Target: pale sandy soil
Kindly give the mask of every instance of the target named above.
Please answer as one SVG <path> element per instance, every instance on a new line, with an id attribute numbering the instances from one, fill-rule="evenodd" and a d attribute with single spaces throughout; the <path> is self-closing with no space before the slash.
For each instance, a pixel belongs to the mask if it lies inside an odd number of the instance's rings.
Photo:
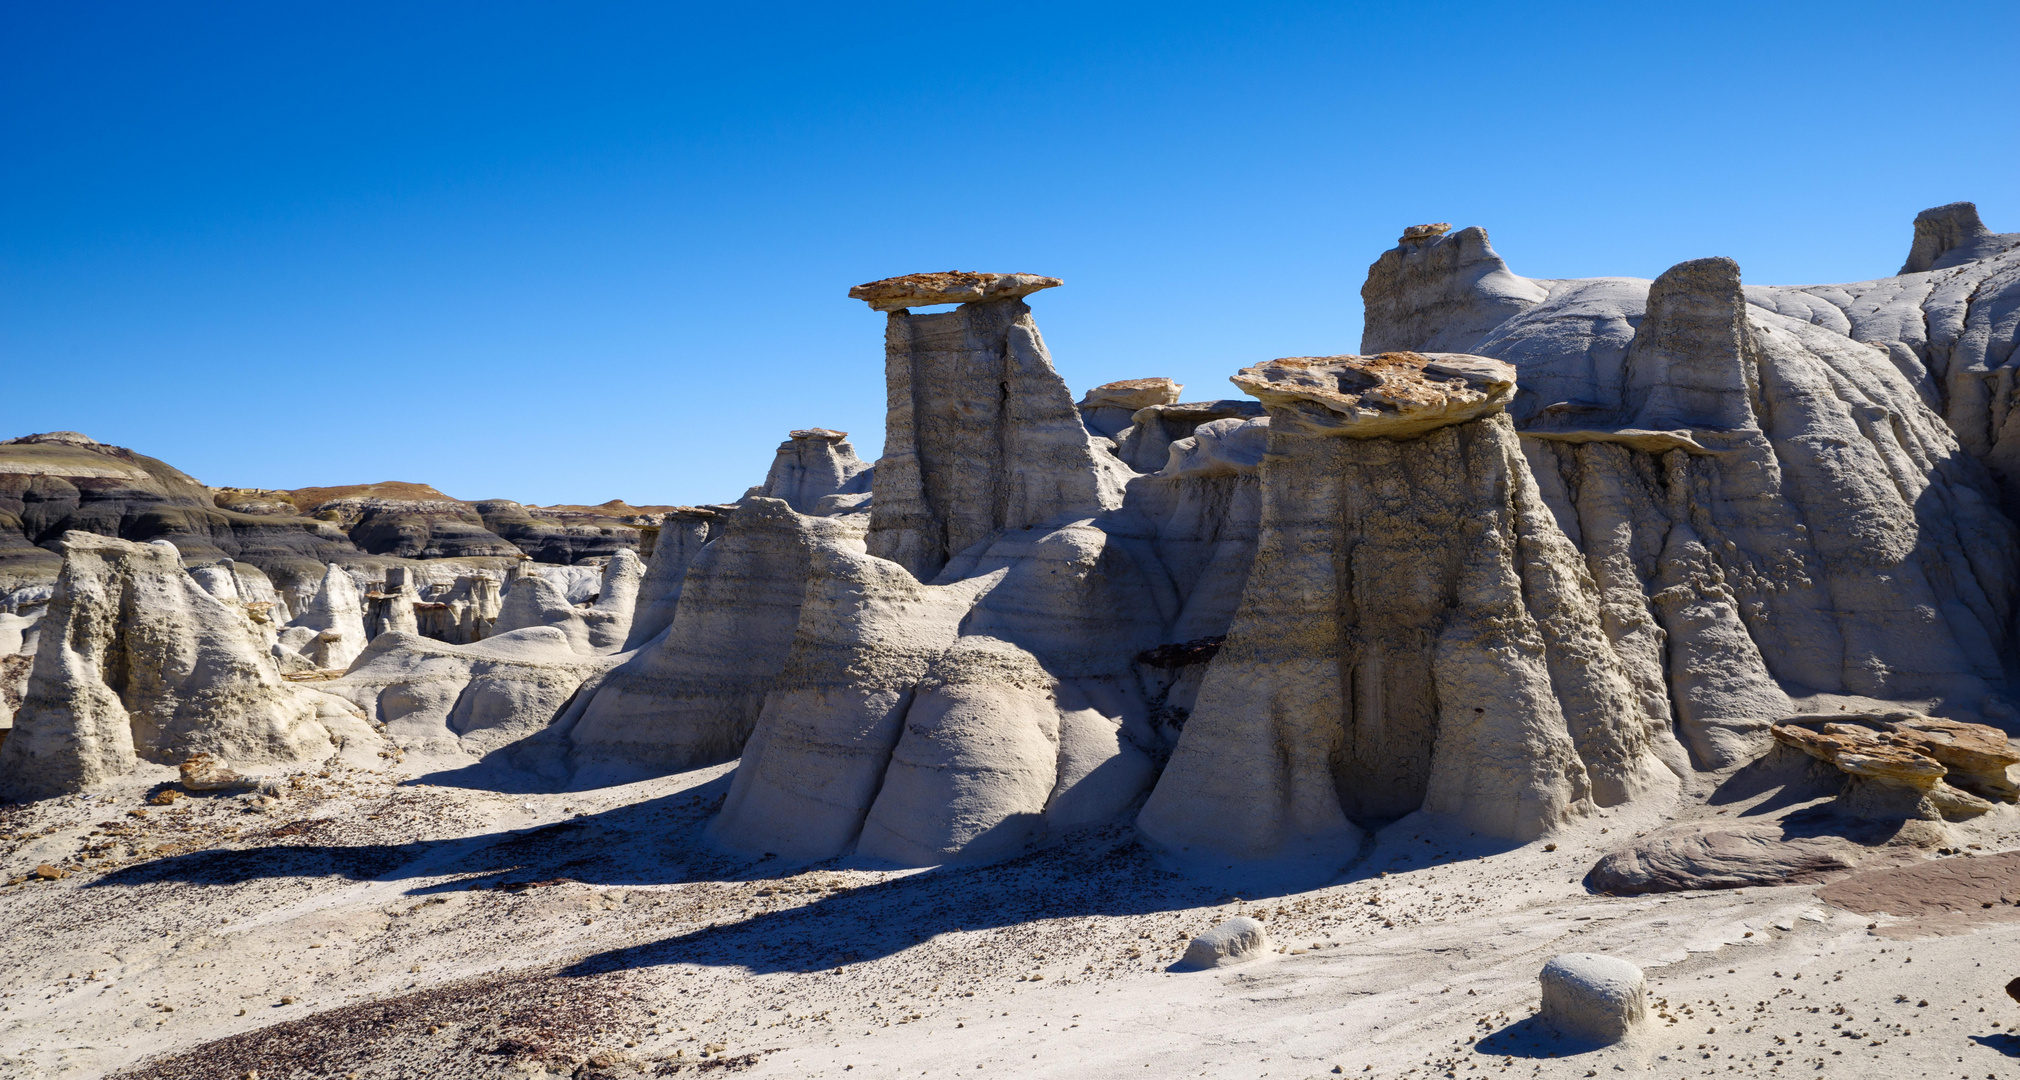
<path id="1" fill-rule="evenodd" d="M 716 855 L 700 835 L 731 766 L 614 788 L 534 796 L 405 783 L 365 771 L 306 777 L 271 806 L 239 794 L 147 806 L 164 769 L 109 794 L 0 809 L 4 880 L 90 852 L 84 872 L 0 888 L 0 1074 L 9 1077 L 610 1077 L 740 1073 L 755 1077 L 1376 1077 L 1696 1075 L 2020 1078 L 2020 1007 L 2000 989 L 2020 972 L 2020 855 L 2020 813 L 2009 807 L 1951 832 L 1954 856 L 1892 850 L 1836 884 L 1613 898 L 1589 895 L 1579 881 L 1598 856 L 1658 823 L 1658 815 L 1741 818 L 1771 802 L 1681 803 L 1597 818 L 1544 845 L 1499 849 L 1407 819 L 1387 829 L 1348 866 L 1259 871 L 1169 864 L 1122 826 L 1088 831 L 1008 865 L 896 872 L 846 861 L 801 868 Z M 1557 1041 L 1532 1019 L 1541 963 L 1565 951 L 1610 952 L 1645 966 L 1660 1016 L 1641 1040 L 1589 1053 Z M 1190 936 L 1237 912 L 1265 919 L 1282 953 L 1211 973 L 1171 971 Z"/>

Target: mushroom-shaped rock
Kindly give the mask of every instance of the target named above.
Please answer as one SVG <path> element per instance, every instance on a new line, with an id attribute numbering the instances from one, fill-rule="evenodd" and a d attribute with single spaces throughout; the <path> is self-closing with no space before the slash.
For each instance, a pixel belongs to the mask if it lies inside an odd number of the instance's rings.
<path id="1" fill-rule="evenodd" d="M 1252 918 L 1237 916 L 1228 919 L 1196 937 L 1189 945 L 1182 961 L 1185 966 L 1195 969 L 1222 967 L 1246 962 L 1267 954 L 1271 943 L 1264 924 Z"/>
<path id="2" fill-rule="evenodd" d="M 1514 394 L 1516 375 L 1513 365 L 1478 356 L 1398 352 L 1375 355 L 1284 358 L 1245 368 L 1230 380 L 1309 432 L 1361 438 L 1383 437 L 1402 438 L 1500 411 Z"/>
<path id="3" fill-rule="evenodd" d="M 1578 953 L 1555 956 L 1540 972 L 1542 1020 L 1565 1035 L 1606 1044 L 1618 1042 L 1630 1035 L 1646 1019 L 1646 993 L 1643 972 L 1631 962 L 1603 955 Z"/>
<path id="4" fill-rule="evenodd" d="M 1043 289 L 1062 285 L 1061 279 L 1031 274 L 948 271 L 909 274 L 858 285 L 849 290 L 849 297 L 866 301 L 874 310 L 889 312 L 911 307 L 1017 299 Z"/>

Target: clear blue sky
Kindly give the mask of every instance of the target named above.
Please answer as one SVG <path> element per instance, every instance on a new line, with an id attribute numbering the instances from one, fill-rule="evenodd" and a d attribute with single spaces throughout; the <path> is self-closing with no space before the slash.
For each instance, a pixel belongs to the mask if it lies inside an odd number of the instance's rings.
<path id="1" fill-rule="evenodd" d="M 1354 351 L 1365 266 L 1410 223 L 1482 224 L 1519 274 L 1652 276 L 1683 258 L 1729 254 L 1755 282 L 1862 280 L 1898 269 L 1917 209 L 1972 198 L 1995 230 L 2020 230 L 2020 104 L 2011 73 L 2020 3 L 1980 3 L 873 5 L 0 2 L 0 435 L 70 428 L 160 457 L 213 484 L 289 487 L 397 479 L 429 482 L 461 498 L 694 503 L 732 498 L 759 479 L 787 429 L 814 424 L 853 431 L 865 457 L 882 443 L 881 317 L 844 296 L 849 284 L 919 270 L 1031 271 L 1066 279 L 1033 306 L 1070 385 L 1163 374 L 1191 384 L 1187 397 L 1225 397 L 1235 368 L 1277 356 Z"/>

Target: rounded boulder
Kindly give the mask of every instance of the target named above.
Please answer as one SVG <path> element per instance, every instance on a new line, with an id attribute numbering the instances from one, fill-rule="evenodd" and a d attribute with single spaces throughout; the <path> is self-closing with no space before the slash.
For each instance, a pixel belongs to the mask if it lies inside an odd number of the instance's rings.
<path id="1" fill-rule="evenodd" d="M 1182 962 L 1185 967 L 1196 969 L 1222 967 L 1253 960 L 1269 952 L 1270 941 L 1264 924 L 1252 918 L 1237 916 L 1226 920 L 1196 937 L 1189 945 Z"/>
<path id="2" fill-rule="evenodd" d="M 1627 1037 L 1646 1020 L 1646 991 L 1643 973 L 1635 964 L 1605 955 L 1576 953 L 1557 956 L 1545 965 L 1540 974 L 1542 1007 L 1541 1019 L 1562 1034 L 1605 1044 L 1615 1043 Z"/>

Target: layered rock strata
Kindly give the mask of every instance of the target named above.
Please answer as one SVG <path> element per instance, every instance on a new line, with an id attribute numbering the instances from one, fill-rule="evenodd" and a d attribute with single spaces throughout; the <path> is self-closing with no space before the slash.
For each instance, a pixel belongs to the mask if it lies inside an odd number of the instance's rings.
<path id="1" fill-rule="evenodd" d="M 1566 534 L 1581 548 L 1602 595 L 1610 634 L 1644 672 L 1661 672 L 1668 694 L 1644 678 L 1651 705 L 1666 695 L 1697 764 L 1726 767 L 1764 751 L 1770 722 L 1791 712 L 1789 694 L 1834 693 L 1882 699 L 1938 699 L 1973 712 L 2002 684 L 2015 583 L 2013 527 L 1998 510 L 1997 488 L 1941 417 L 1902 352 L 1875 337 L 1883 328 L 1802 304 L 1798 290 L 1744 287 L 1730 259 L 1681 263 L 1653 283 L 1622 278 L 1535 282 L 1512 275 L 1478 228 L 1407 240 L 1376 262 L 1363 293 L 1370 312 L 1364 346 L 1465 349 L 1514 364 L 1522 385 L 1509 405 L 1542 493 Z M 2005 253 L 1932 273 L 1986 283 L 1962 320 L 1995 319 Z M 1887 290 L 1868 285 L 1811 290 L 1873 307 Z M 1927 277 L 1890 280 L 1918 295 L 1929 296 Z"/>
<path id="2" fill-rule="evenodd" d="M 1208 666 L 1190 721 L 1138 822 L 1148 835 L 1168 845 L 1253 856 L 1350 849 L 1361 821 L 1386 821 L 1420 809 L 1445 814 L 1484 834 L 1524 839 L 1539 836 L 1595 805 L 1614 805 L 1672 781 L 1656 754 L 1667 737 L 1667 712 L 1653 712 L 1602 622 L 1600 591 L 1540 496 L 1503 407 L 1516 390 L 1511 366 L 1473 356 L 1387 354 L 1374 357 L 1295 358 L 1245 369 L 1235 380 L 1270 408 L 1257 555 L 1226 643 Z"/>
<path id="3" fill-rule="evenodd" d="M 874 473 L 872 465 L 859 459 L 845 432 L 816 428 L 792 431 L 779 447 L 765 482 L 752 493 L 782 500 L 802 514 L 821 514 L 855 508 L 868 500 Z"/>
<path id="4" fill-rule="evenodd" d="M 931 581 L 950 558 L 999 530 L 1024 528 L 1070 513 L 1090 514 L 1119 506 L 1127 473 L 1110 454 L 1096 450 L 1069 393 L 1056 373 L 1023 295 L 1059 282 L 1029 275 L 968 275 L 953 285 L 931 273 L 895 278 L 854 288 L 850 293 L 889 313 L 886 334 L 887 415 L 885 452 L 876 469 L 867 544 L 870 553 L 897 562 L 923 581 Z M 908 306 L 938 304 L 973 296 L 952 312 L 912 315 Z"/>
<path id="5" fill-rule="evenodd" d="M 2001 729 L 1906 713 L 1796 716 L 1772 727 L 1774 740 L 1829 763 L 1846 775 L 1848 783 L 1838 805 L 1857 816 L 1961 819 L 1988 812 L 1995 801 L 2014 802 L 2020 793 L 2009 772 L 2020 760 L 2020 754 Z"/>

